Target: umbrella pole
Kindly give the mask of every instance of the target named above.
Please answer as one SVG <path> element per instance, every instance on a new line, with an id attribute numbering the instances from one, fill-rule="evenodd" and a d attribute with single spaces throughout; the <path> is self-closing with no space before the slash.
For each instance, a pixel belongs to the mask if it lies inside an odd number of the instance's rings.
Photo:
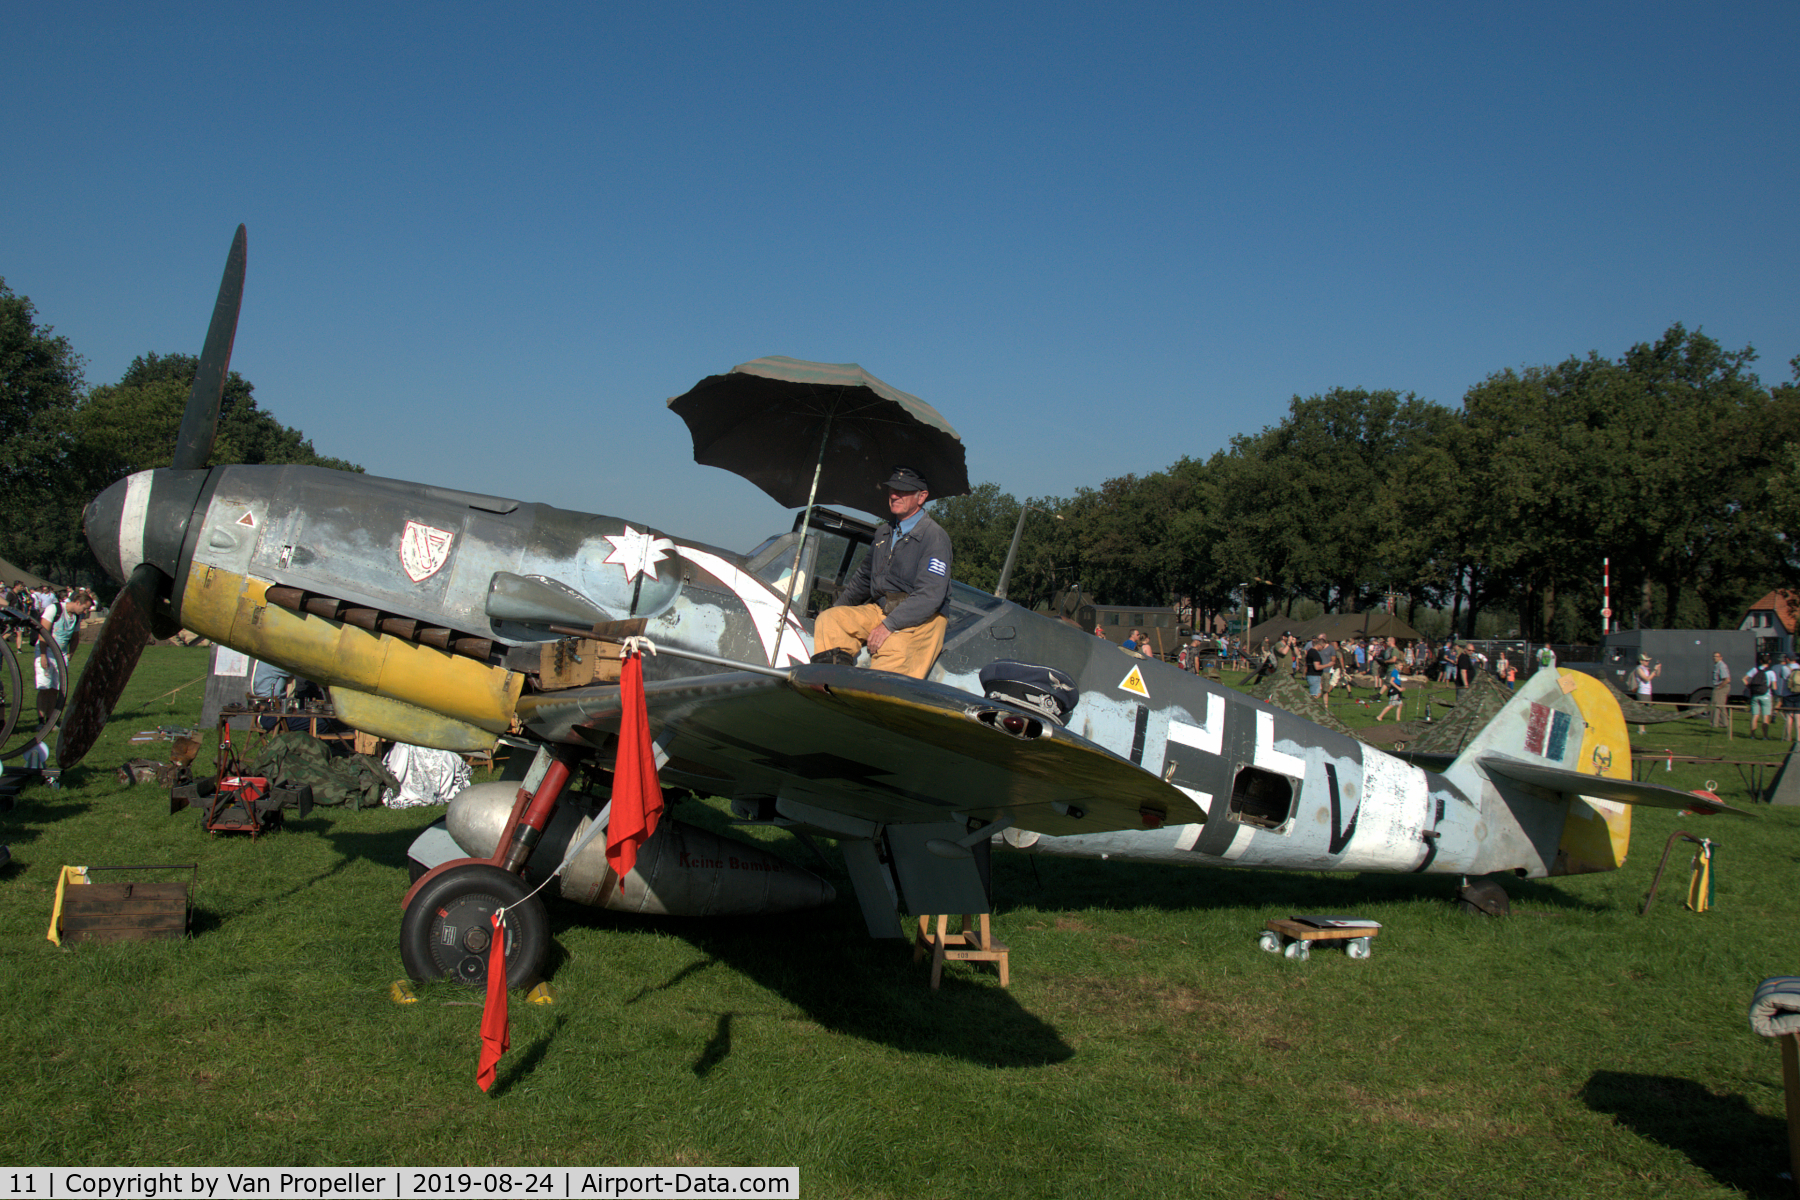
<path id="1" fill-rule="evenodd" d="M 801 559 L 822 471 L 822 465 L 830 430 L 831 418 L 827 416 L 821 440 L 813 478 L 788 583 L 784 604 L 777 616 L 777 625 L 775 631 L 775 653 L 778 658 L 788 612 L 792 606 L 795 588 L 799 576 Z"/>

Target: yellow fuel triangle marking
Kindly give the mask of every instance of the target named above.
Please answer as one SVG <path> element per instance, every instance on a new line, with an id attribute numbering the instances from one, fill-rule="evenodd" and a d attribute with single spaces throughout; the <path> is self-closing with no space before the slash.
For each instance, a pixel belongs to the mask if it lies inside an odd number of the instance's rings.
<path id="1" fill-rule="evenodd" d="M 1122 682 L 1117 686 L 1121 689 L 1136 694 L 1146 699 L 1151 698 L 1142 678 L 1140 669 L 1134 666 Z"/>

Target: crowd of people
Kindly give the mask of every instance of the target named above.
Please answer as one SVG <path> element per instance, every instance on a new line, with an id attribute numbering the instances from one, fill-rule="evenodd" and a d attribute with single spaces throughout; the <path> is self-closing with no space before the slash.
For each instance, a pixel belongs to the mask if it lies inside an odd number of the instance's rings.
<path id="1" fill-rule="evenodd" d="M 1517 682 L 1519 664 L 1502 652 L 1491 656 L 1471 643 L 1451 639 L 1440 643 L 1428 640 L 1404 643 L 1393 637 L 1356 637 L 1332 641 L 1320 633 L 1309 642 L 1288 631 L 1275 640 L 1264 638 L 1255 657 L 1263 674 L 1285 669 L 1288 673 L 1328 679 L 1334 667 L 1341 675 L 1366 674 L 1384 679 L 1390 668 L 1398 668 L 1402 674 L 1468 687 L 1476 674 L 1490 673 L 1510 688 Z"/>
<path id="2" fill-rule="evenodd" d="M 1792 741 L 1800 740 L 1800 656 L 1790 652 L 1776 661 L 1765 655 L 1742 677 L 1750 720 L 1749 737 Z M 1730 691 L 1731 669 L 1716 652 L 1712 668 L 1713 692 L 1712 716 L 1714 726 L 1728 724 L 1730 719 L 1725 704 Z M 1777 712 L 1785 724 L 1780 735 L 1775 734 Z"/>
<path id="3" fill-rule="evenodd" d="M 1393 638 L 1354 638 L 1332 641 L 1319 634 L 1310 643 L 1290 632 L 1272 641 L 1264 639 L 1253 656 L 1257 682 L 1280 671 L 1304 678 L 1310 694 L 1329 703 L 1340 688 L 1348 698 L 1353 676 L 1369 676 L 1386 703 L 1375 719 L 1382 722 L 1391 711 L 1399 721 L 1408 677 L 1455 685 L 1459 696 L 1481 673 L 1490 673 L 1510 691 L 1515 687 L 1524 668 L 1555 669 L 1558 660 L 1549 645 L 1522 659 L 1498 650 L 1491 656 L 1471 642 L 1422 640 L 1404 645 Z M 1738 678 L 1717 652 L 1713 655 L 1711 723 L 1722 728 L 1730 722 L 1728 705 L 1735 681 L 1743 686 L 1751 723 L 1749 736 L 1800 742 L 1800 654 L 1789 653 L 1774 659 L 1764 655 L 1748 673 Z M 1643 702 L 1652 699 L 1663 667 L 1644 654 L 1626 679 L 1626 687 Z"/>
<path id="4" fill-rule="evenodd" d="M 1240 669 L 1256 672 L 1253 683 L 1279 671 L 1305 678 L 1310 692 L 1328 701 L 1341 688 L 1347 695 L 1353 676 L 1371 676 L 1389 697 L 1405 688 L 1403 677 L 1423 676 L 1429 682 L 1453 683 L 1459 690 L 1471 685 L 1476 674 L 1489 673 L 1510 690 L 1515 686 L 1525 662 L 1500 652 L 1490 655 L 1469 642 L 1456 640 L 1403 642 L 1391 637 L 1356 637 L 1333 640 L 1320 635 L 1309 641 L 1287 631 L 1276 639 L 1264 638 L 1253 648 L 1237 636 L 1197 634 L 1181 640 L 1173 651 L 1161 652 L 1144 630 L 1135 627 L 1121 645 L 1129 653 L 1171 661 L 1183 669 L 1198 673 L 1211 669 Z M 1554 653 L 1546 648 L 1537 661 L 1539 668 L 1556 666 Z M 1096 625 L 1095 636 L 1105 637 L 1104 629 Z"/>

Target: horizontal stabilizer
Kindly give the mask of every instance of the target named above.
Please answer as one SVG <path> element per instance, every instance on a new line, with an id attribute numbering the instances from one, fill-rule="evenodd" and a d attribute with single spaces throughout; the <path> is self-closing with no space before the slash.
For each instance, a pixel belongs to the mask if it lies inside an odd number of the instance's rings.
<path id="1" fill-rule="evenodd" d="M 1567 795 L 1578 795 L 1627 804 L 1710 813 L 1728 812 L 1744 815 L 1750 814 L 1713 799 L 1663 786 L 1583 773 L 1526 761 L 1502 754 L 1490 753 L 1477 757 L 1476 764 L 1489 775 Z"/>

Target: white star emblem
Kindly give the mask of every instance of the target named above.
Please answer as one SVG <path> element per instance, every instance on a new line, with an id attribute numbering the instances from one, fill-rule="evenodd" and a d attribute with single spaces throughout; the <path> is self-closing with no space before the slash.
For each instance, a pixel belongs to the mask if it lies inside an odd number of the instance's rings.
<path id="1" fill-rule="evenodd" d="M 622 565 L 628 583 L 641 574 L 646 574 L 653 580 L 657 580 L 656 564 L 669 555 L 674 549 L 673 541 L 664 537 L 654 537 L 646 531 L 635 531 L 628 524 L 621 535 L 605 535 L 605 539 L 615 548 L 603 563 Z"/>

